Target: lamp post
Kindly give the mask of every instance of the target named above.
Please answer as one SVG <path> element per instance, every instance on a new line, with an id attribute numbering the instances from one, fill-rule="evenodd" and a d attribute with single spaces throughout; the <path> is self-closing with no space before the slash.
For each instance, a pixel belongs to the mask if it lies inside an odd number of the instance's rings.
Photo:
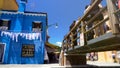
<path id="1" fill-rule="evenodd" d="M 48 53 L 49 49 L 47 49 L 48 45 L 50 45 L 49 41 L 48 41 L 50 37 L 48 34 L 48 28 L 55 25 L 55 28 L 58 28 L 58 24 L 56 23 L 48 25 L 47 24 L 46 31 L 46 40 L 45 44 L 46 42 L 45 47 L 45 56 L 48 56 L 47 51 Z M 48 64 L 49 62 L 49 57 L 47 60 Z M 51 47 L 50 49 L 52 49 Z"/>
<path id="2" fill-rule="evenodd" d="M 47 29 L 52 26 L 55 25 L 55 28 L 58 28 L 58 23 L 53 23 L 55 24 L 51 24 L 47 26 Z"/>
<path id="3" fill-rule="evenodd" d="M 46 31 L 47 41 L 47 43 L 49 38 L 50 38 L 48 34 L 48 28 L 55 25 L 55 28 L 58 28 L 58 23 L 53 23 L 55 24 L 51 24 L 46 27 Z"/>

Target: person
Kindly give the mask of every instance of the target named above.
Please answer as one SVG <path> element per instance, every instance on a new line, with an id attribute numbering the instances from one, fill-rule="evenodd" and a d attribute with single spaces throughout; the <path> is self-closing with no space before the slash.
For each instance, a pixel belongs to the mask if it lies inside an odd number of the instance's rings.
<path id="1" fill-rule="evenodd" d="M 94 61 L 94 54 L 96 53 L 92 52 L 90 54 L 90 60 L 93 61 Z"/>
<path id="2" fill-rule="evenodd" d="M 90 60 L 90 53 L 87 53 L 86 55 L 86 59 L 89 60 Z"/>
<path id="3" fill-rule="evenodd" d="M 116 63 L 116 56 L 113 50 L 112 53 L 112 58 L 114 63 Z"/>
<path id="4" fill-rule="evenodd" d="M 104 34 L 104 30 L 103 25 L 101 25 L 97 27 L 94 29 L 94 38 L 96 38 L 101 35 Z M 100 5 L 99 3 L 98 5 L 94 7 L 94 8 L 91 12 L 92 17 L 93 16 L 99 12 L 102 7 L 101 3 Z M 96 17 L 93 23 L 93 27 L 94 26 L 102 20 L 103 20 L 103 16 L 102 13 L 97 17 Z M 96 0 L 91 0 L 91 4 L 89 5 L 92 5 L 95 1 Z"/>
<path id="5" fill-rule="evenodd" d="M 98 59 L 98 53 L 96 51 L 94 54 L 94 61 L 97 61 Z"/>
<path id="6" fill-rule="evenodd" d="M 108 21 L 105 21 L 105 27 L 106 33 L 111 32 L 111 27 L 112 29 L 110 22 L 110 20 L 106 20 Z M 107 8 L 106 10 L 102 12 L 104 19 L 106 19 L 108 17 L 108 13 Z"/>
<path id="7" fill-rule="evenodd" d="M 118 62 L 120 65 L 120 51 L 117 51 L 117 56 Z"/>
<path id="8" fill-rule="evenodd" d="M 93 39 L 94 32 L 92 31 L 90 31 L 87 35 L 87 40 L 89 40 Z M 90 13 L 86 18 L 85 21 L 86 24 L 92 17 Z M 88 11 L 91 6 L 90 5 L 86 5 L 85 7 L 84 14 Z M 94 24 L 91 23 L 86 26 L 86 30 L 89 30 L 92 26 Z"/>

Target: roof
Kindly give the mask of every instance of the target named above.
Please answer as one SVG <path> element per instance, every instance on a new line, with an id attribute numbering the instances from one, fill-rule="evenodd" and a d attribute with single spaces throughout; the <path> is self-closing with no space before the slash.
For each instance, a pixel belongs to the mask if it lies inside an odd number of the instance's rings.
<path id="1" fill-rule="evenodd" d="M 48 53 L 52 52 L 56 52 L 56 49 L 51 48 L 47 46 L 45 47 Z"/>
<path id="2" fill-rule="evenodd" d="M 47 51 L 48 52 L 59 52 L 60 48 L 60 47 L 55 45 L 48 42 L 45 43 Z"/>
<path id="3" fill-rule="evenodd" d="M 59 46 L 52 44 L 48 42 L 44 43 L 47 44 L 45 45 L 54 49 L 59 48 L 61 48 Z"/>

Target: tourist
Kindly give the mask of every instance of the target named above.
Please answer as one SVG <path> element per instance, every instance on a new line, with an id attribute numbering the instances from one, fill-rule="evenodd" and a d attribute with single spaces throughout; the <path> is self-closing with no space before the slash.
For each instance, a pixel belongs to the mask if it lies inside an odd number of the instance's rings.
<path id="1" fill-rule="evenodd" d="M 95 32 L 94 37 L 95 38 L 96 38 L 101 35 L 104 34 L 104 28 L 103 27 L 105 26 L 101 25 L 99 26 L 94 29 L 94 34 Z M 102 10 L 102 6 L 103 5 L 99 4 L 98 5 L 94 7 L 94 8 L 91 12 L 92 17 L 93 16 L 99 12 L 100 10 L 101 8 Z M 94 26 L 102 20 L 103 20 L 103 16 L 102 13 L 97 17 L 96 17 L 93 23 L 93 27 Z M 95 1 L 96 0 L 91 0 L 91 4 L 89 5 L 92 5 Z"/>
<path id="2" fill-rule="evenodd" d="M 115 55 L 114 51 L 112 51 L 112 58 L 114 63 L 116 63 L 116 53 Z"/>
<path id="3" fill-rule="evenodd" d="M 117 51 L 117 56 L 118 62 L 120 65 L 120 51 Z"/>
<path id="4" fill-rule="evenodd" d="M 108 21 L 105 21 L 105 27 L 106 33 L 111 32 L 111 27 L 112 29 L 111 25 L 110 20 L 106 20 Z M 104 11 L 103 12 L 104 19 L 106 19 L 108 17 L 108 13 L 107 9 Z"/>
<path id="5" fill-rule="evenodd" d="M 87 33 L 87 40 L 89 40 L 93 39 L 94 32 L 93 31 L 89 31 L 91 32 Z M 85 23 L 87 23 L 92 17 L 92 15 L 90 13 L 85 19 Z M 84 14 L 89 10 L 90 6 L 91 5 L 86 5 L 84 12 Z M 92 27 L 93 23 L 91 23 L 86 26 L 86 30 L 88 30 Z"/>

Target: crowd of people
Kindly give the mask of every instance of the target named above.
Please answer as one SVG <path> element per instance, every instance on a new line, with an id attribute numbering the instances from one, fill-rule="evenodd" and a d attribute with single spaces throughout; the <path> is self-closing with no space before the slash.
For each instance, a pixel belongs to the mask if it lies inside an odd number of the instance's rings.
<path id="1" fill-rule="evenodd" d="M 87 40 L 94 39 L 92 38 L 97 38 L 99 36 L 104 34 L 105 33 L 111 32 L 112 28 L 112 24 L 111 26 L 112 22 L 111 24 L 110 20 L 108 20 L 103 23 L 105 24 L 102 24 L 97 27 L 92 31 L 90 31 L 87 35 Z M 95 18 L 93 22 L 88 25 L 87 26 L 86 30 L 90 29 L 91 28 L 104 19 L 106 19 L 108 16 L 108 10 L 107 9 L 105 10 L 99 14 L 99 16 Z M 85 24 L 86 23 L 94 16 L 96 15 L 94 14 L 97 14 L 103 7 L 100 2 L 98 5 L 94 7 L 90 13 L 85 20 Z M 93 61 L 97 61 L 98 59 L 98 53 L 96 52 L 90 52 L 92 53 L 87 53 L 86 58 L 89 60 Z M 111 54 L 112 58 L 114 61 L 115 62 L 116 62 L 116 58 L 117 58 L 119 63 L 120 63 L 120 51 L 117 51 L 117 54 L 113 53 Z M 85 13 L 90 9 L 90 8 L 95 1 L 96 0 L 91 0 L 90 4 L 85 6 L 84 14 Z M 120 0 L 117 0 L 115 1 L 117 9 L 120 9 Z"/>
<path id="2" fill-rule="evenodd" d="M 94 39 L 92 38 L 97 38 L 99 36 L 112 31 L 112 22 L 111 24 L 110 20 L 105 21 L 102 25 L 101 23 L 98 27 L 94 28 L 94 30 L 89 32 L 87 35 L 87 40 Z M 90 23 L 86 26 L 86 30 L 88 30 L 93 27 L 100 22 L 105 19 L 109 16 L 108 11 L 106 8 L 104 11 L 99 14 L 100 15 L 95 18 L 94 19 L 92 22 L 88 22 Z M 96 6 L 94 6 L 94 7 L 89 14 L 85 19 L 84 22 L 87 23 L 89 23 L 87 22 L 91 20 L 90 19 L 96 15 L 103 7 L 101 3 L 100 3 Z M 90 9 L 95 1 L 96 0 L 91 0 L 90 4 L 85 6 L 84 14 Z M 117 9 L 120 9 L 120 0 L 116 0 L 114 1 Z M 119 16 L 118 14 L 117 16 Z"/>
<path id="3" fill-rule="evenodd" d="M 110 21 L 108 20 L 104 23 L 106 24 L 102 24 L 97 27 L 92 31 L 90 31 L 87 35 L 88 38 L 86 39 L 89 40 L 95 38 L 96 38 L 101 35 L 102 35 L 106 32 L 111 29 Z M 99 14 L 100 15 L 96 17 L 93 22 L 88 25 L 87 26 L 87 30 L 94 26 L 102 20 L 106 18 L 107 16 L 108 18 L 108 12 L 106 9 L 105 11 Z M 96 14 L 104 7 L 100 4 L 98 4 L 98 5 L 94 7 L 94 8 L 90 13 L 85 20 L 86 24 L 94 15 L 95 17 L 95 13 Z M 91 1 L 90 5 L 86 5 L 84 13 L 86 13 L 94 2 L 95 2 L 95 0 L 91 0 Z"/>

